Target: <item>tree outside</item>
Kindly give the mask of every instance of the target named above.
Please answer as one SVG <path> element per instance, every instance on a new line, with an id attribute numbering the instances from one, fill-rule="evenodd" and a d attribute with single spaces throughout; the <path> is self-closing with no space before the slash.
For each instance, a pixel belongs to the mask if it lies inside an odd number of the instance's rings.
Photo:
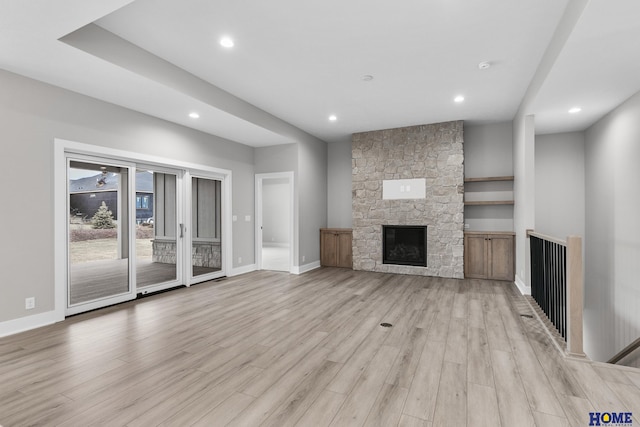
<path id="1" fill-rule="evenodd" d="M 111 229 L 116 228 L 116 224 L 114 221 L 112 211 L 109 210 L 105 202 L 103 201 L 97 212 L 93 216 L 91 221 L 93 229 Z"/>

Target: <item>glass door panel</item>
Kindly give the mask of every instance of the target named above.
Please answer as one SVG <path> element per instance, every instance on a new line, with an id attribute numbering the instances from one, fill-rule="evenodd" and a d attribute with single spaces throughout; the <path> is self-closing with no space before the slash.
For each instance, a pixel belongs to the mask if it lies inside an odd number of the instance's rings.
<path id="1" fill-rule="evenodd" d="M 193 177 L 191 184 L 192 193 L 191 220 L 191 269 L 192 277 L 207 279 L 222 271 L 222 262 L 221 207 L 221 180 Z"/>
<path id="2" fill-rule="evenodd" d="M 178 279 L 178 266 L 180 252 L 178 247 L 177 186 L 177 175 L 149 170 L 137 170 L 136 177 L 136 278 L 137 291 L 152 287 L 156 290 L 159 285 L 175 286 Z"/>
<path id="3" fill-rule="evenodd" d="M 128 298 L 132 293 L 129 270 L 129 210 L 129 168 L 125 166 L 70 160 L 68 166 L 68 307 L 76 307 L 98 301 L 97 306 L 108 305 L 124 299 L 111 300 L 118 296 Z"/>

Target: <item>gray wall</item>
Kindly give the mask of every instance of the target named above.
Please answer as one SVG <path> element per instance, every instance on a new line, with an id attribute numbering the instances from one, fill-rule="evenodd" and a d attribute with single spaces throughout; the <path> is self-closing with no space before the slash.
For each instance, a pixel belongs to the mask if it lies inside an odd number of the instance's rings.
<path id="1" fill-rule="evenodd" d="M 319 229 L 327 226 L 327 144 L 302 141 L 298 146 L 298 182 L 299 244 L 297 257 L 300 266 L 314 262 L 319 262 L 320 254 Z"/>
<path id="2" fill-rule="evenodd" d="M 347 142 L 335 143 L 328 144 L 328 226 L 338 228 L 352 228 L 352 222 L 352 147 L 351 140 Z"/>
<path id="3" fill-rule="evenodd" d="M 464 125 L 464 132 L 465 178 L 500 176 L 513 176 L 513 127 L 511 122 L 503 122 L 480 125 Z M 465 226 L 468 231 L 513 231 L 514 227 L 513 218 L 514 207 L 510 205 L 498 205 L 494 206 L 465 206 Z M 485 182 L 465 183 L 465 199 L 470 200 L 513 200 L 513 181 L 497 181 L 495 182 Z"/>
<path id="4" fill-rule="evenodd" d="M 297 252 L 294 247 L 294 266 L 301 266 L 315 262 L 319 262 L 319 229 L 327 226 L 327 144 L 321 141 L 301 140 L 299 143 L 255 149 L 255 173 L 266 173 L 294 171 L 294 242 L 298 241 Z"/>
<path id="5" fill-rule="evenodd" d="M 294 176 L 297 177 L 298 165 L 298 144 L 285 144 L 283 145 L 255 148 L 254 155 L 255 173 L 294 172 Z"/>
<path id="6" fill-rule="evenodd" d="M 512 122 L 497 123 L 478 125 L 471 125 L 465 124 L 464 129 L 465 178 L 470 177 L 503 176 L 513 175 L 513 127 Z"/>
<path id="7" fill-rule="evenodd" d="M 585 230 L 585 163 L 584 133 L 580 132 L 544 135 L 537 135 L 535 143 L 535 230 L 541 233 L 563 239 L 570 235 L 584 236 Z"/>
<path id="8" fill-rule="evenodd" d="M 640 182 L 640 169 L 637 164 L 640 157 L 640 92 L 610 113 L 586 131 L 585 136 L 586 215 L 585 252 L 585 352 L 595 360 L 606 360 L 640 336 L 640 232 L 638 186 Z"/>
<path id="9" fill-rule="evenodd" d="M 0 127 L 3 133 L 3 154 L 0 161 L 5 179 L 4 194 L 6 202 L 0 214 L 4 229 L 5 244 L 1 245 L 0 256 L 2 270 L 0 306 L 0 322 L 54 310 L 53 173 L 53 140 L 57 138 L 153 155 L 233 170 L 233 211 L 252 214 L 254 210 L 254 176 L 252 148 L 179 126 L 65 90 L 0 70 Z M 240 256 L 250 264 L 254 263 L 254 232 L 252 224 L 240 222 L 234 223 L 233 249 L 235 261 Z M 24 308 L 24 297 L 36 297 L 36 308 L 27 312 Z"/>
<path id="10" fill-rule="evenodd" d="M 299 144 L 287 144 L 283 145 L 257 148 L 254 150 L 255 174 L 262 173 L 289 172 L 294 172 L 294 214 L 293 221 L 294 235 L 293 237 L 294 247 L 289 249 L 293 251 L 293 259 L 294 267 L 300 265 L 298 260 L 299 238 L 300 234 L 299 229 L 299 185 L 298 158 Z"/>
<path id="11" fill-rule="evenodd" d="M 289 239 L 291 218 L 290 217 L 290 185 L 286 179 L 264 179 L 262 189 L 262 224 L 263 228 L 262 232 L 263 240 L 263 244 L 289 244 Z"/>

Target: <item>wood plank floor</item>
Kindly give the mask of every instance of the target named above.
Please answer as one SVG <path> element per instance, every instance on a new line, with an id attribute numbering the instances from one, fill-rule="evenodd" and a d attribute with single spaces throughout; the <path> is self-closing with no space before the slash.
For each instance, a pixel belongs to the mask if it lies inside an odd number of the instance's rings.
<path id="1" fill-rule="evenodd" d="M 299 276 L 263 271 L 180 289 L 67 319 L 59 324 L 0 339 L 0 426 L 191 426 L 506 426 L 588 426 L 590 411 L 633 412 L 635 424 L 640 422 L 640 370 L 565 358 L 560 355 L 537 320 L 520 316 L 532 311 L 511 283 L 488 281 L 447 279 L 359 272 L 343 269 L 322 268 Z M 393 327 L 379 326 L 386 321 Z"/>
<path id="2" fill-rule="evenodd" d="M 75 264 L 70 265 L 71 284 L 70 289 L 71 305 L 95 300 L 101 298 L 118 295 L 127 292 L 129 288 L 129 259 L 116 259 L 112 260 L 100 260 Z M 169 281 L 176 279 L 176 264 L 171 264 L 154 262 L 149 258 L 138 258 L 136 270 L 137 289 Z M 218 272 L 221 268 L 215 268 L 192 266 L 192 274 L 196 276 Z"/>

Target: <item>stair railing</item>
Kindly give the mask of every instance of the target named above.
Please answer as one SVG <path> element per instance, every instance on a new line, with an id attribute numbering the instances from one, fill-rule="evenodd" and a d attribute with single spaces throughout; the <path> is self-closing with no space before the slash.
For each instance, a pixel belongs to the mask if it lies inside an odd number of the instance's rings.
<path id="1" fill-rule="evenodd" d="M 527 236 L 530 241 L 531 273 L 531 293 L 533 298 L 566 342 L 568 355 L 583 356 L 583 273 L 582 240 L 581 236 L 568 236 L 566 240 L 559 239 L 536 232 L 528 229 Z"/>

